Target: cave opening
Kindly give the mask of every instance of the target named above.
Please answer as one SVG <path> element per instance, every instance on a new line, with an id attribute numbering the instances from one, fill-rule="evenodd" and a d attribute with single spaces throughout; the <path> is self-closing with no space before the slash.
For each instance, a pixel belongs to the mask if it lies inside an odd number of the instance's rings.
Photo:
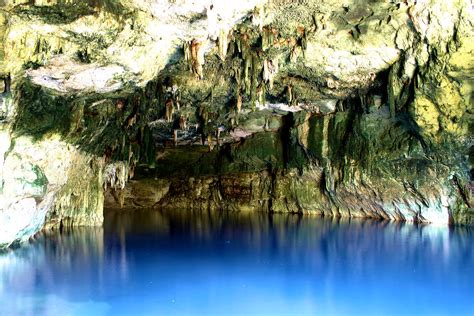
<path id="1" fill-rule="evenodd" d="M 474 263 L 472 248 L 474 213 L 474 183 L 472 87 L 473 70 L 472 54 L 474 10 L 467 0 L 394 1 L 320 0 L 163 1 L 159 0 L 0 0 L 0 302 L 0 315 L 41 315 L 254 314 L 258 315 L 367 314 L 466 314 L 472 313 L 473 275 L 466 273 Z M 403 297 L 403 305 L 392 297 Z"/>

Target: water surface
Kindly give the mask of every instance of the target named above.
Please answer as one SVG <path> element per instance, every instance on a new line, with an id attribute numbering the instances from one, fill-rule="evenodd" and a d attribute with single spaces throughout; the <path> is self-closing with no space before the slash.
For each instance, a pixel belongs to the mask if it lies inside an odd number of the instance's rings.
<path id="1" fill-rule="evenodd" d="M 278 214 L 225 212 L 219 213 L 182 211 L 133 211 L 107 212 L 104 227 L 80 229 L 68 233 L 43 235 L 31 244 L 0 256 L 0 315 L 281 315 L 474 315 L 474 231 L 469 228 L 453 228 L 428 225 L 394 224 L 372 221 L 346 221 Z"/>

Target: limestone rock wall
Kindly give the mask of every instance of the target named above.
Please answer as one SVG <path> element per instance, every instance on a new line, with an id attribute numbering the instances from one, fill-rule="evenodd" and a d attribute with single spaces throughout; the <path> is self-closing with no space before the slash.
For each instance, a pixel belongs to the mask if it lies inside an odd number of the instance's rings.
<path id="1" fill-rule="evenodd" d="M 293 126 L 283 127 L 274 132 L 261 132 L 236 144 L 226 145 L 209 153 L 189 154 L 194 148 L 182 148 L 181 152 L 163 156 L 154 170 L 138 170 L 135 178 L 122 190 L 109 190 L 106 194 L 106 206 L 114 208 L 165 208 L 223 210 L 254 210 L 278 212 L 296 212 L 329 216 L 360 217 L 435 223 L 472 223 L 472 198 L 463 180 L 469 177 L 462 165 L 464 158 L 461 151 L 454 153 L 426 148 L 422 138 L 407 124 L 390 117 L 390 108 L 386 105 L 371 113 L 339 113 L 322 116 L 301 113 L 291 114 Z M 442 159 L 447 154 L 451 154 L 451 160 Z"/>
<path id="2" fill-rule="evenodd" d="M 0 245 L 7 246 L 13 242 L 20 242 L 26 240 L 42 228 L 46 222 L 49 227 L 60 227 L 72 225 L 98 225 L 102 223 L 103 216 L 102 212 L 103 206 L 102 176 L 95 158 L 86 156 L 71 145 L 66 144 L 57 137 L 46 138 L 40 141 L 35 141 L 28 137 L 13 137 L 8 129 L 1 132 L 2 140 L 0 186 Z"/>

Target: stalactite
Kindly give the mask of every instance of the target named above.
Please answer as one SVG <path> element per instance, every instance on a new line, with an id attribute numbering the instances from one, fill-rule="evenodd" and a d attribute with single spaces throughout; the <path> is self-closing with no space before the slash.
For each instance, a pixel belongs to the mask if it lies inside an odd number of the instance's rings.
<path id="1" fill-rule="evenodd" d="M 261 83 L 258 87 L 257 90 L 257 100 L 260 106 L 265 106 L 265 85 Z"/>
<path id="2" fill-rule="evenodd" d="M 242 53 L 242 41 L 237 39 L 235 42 L 235 43 L 237 47 L 237 51 L 240 53 Z"/>
<path id="3" fill-rule="evenodd" d="M 271 46 L 274 46 L 279 43 L 278 36 L 279 38 L 279 34 L 277 29 L 272 27 L 271 30 L 269 41 Z"/>
<path id="4" fill-rule="evenodd" d="M 173 101 L 171 98 L 166 101 L 165 106 L 166 109 L 165 116 L 167 122 L 170 123 L 172 120 L 174 112 L 174 108 Z"/>
<path id="5" fill-rule="evenodd" d="M 261 47 L 263 51 L 267 51 L 271 46 L 270 44 L 269 33 L 270 33 L 267 27 L 264 27 L 262 31 L 261 39 L 262 45 L 262 47 Z"/>
<path id="6" fill-rule="evenodd" d="M 201 80 L 203 79 L 203 66 L 205 62 L 204 50 L 204 46 L 203 43 L 195 39 L 191 42 L 190 48 L 190 52 L 191 62 L 193 73 L 195 73 L 197 77 Z"/>
<path id="7" fill-rule="evenodd" d="M 174 146 L 177 146 L 178 138 L 178 131 L 177 129 L 173 129 L 173 142 Z"/>
<path id="8" fill-rule="evenodd" d="M 251 92 L 251 78 L 252 62 L 252 58 L 251 54 L 246 54 L 244 57 L 244 86 L 245 92 L 248 96 Z"/>
<path id="9" fill-rule="evenodd" d="M 11 77 L 9 73 L 3 80 L 4 80 L 4 94 L 10 93 L 11 89 Z"/>
<path id="10" fill-rule="evenodd" d="M 301 48 L 298 43 L 298 41 L 296 38 L 292 37 L 287 41 L 287 42 L 290 49 L 291 49 L 290 58 L 290 62 L 294 63 L 298 61 L 297 60 L 301 53 Z"/>
<path id="11" fill-rule="evenodd" d="M 124 189 L 129 177 L 130 163 L 123 161 L 119 161 L 121 162 L 116 162 L 108 164 L 105 168 L 104 175 L 104 187 L 106 191 L 108 187 L 109 188 L 116 189 Z"/>
<path id="12" fill-rule="evenodd" d="M 242 97 L 238 91 L 236 101 L 236 107 L 237 113 L 240 113 L 242 109 Z"/>
<path id="13" fill-rule="evenodd" d="M 293 88 L 291 84 L 290 83 L 287 87 L 286 92 L 287 103 L 288 105 L 292 105 L 293 101 Z"/>
<path id="14" fill-rule="evenodd" d="M 221 131 L 222 133 L 225 129 L 221 126 L 219 126 L 216 130 L 216 143 L 219 148 L 220 146 L 220 139 Z"/>
<path id="15" fill-rule="evenodd" d="M 179 119 L 179 126 L 181 130 L 185 130 L 187 127 L 187 121 L 185 116 L 183 115 L 181 115 Z"/>
<path id="16" fill-rule="evenodd" d="M 237 89 L 240 90 L 241 84 L 242 75 L 242 71 L 239 64 L 239 66 L 234 66 L 232 69 L 233 71 L 233 75 L 235 80 L 237 84 Z"/>
<path id="17" fill-rule="evenodd" d="M 223 61 L 226 59 L 229 43 L 229 36 L 228 31 L 227 31 L 223 29 L 220 31 L 220 35 L 218 39 L 218 53 L 221 60 Z"/>
<path id="18" fill-rule="evenodd" d="M 303 27 L 298 27 L 297 31 L 300 38 L 300 44 L 303 51 L 303 54 L 307 47 L 307 38 L 306 29 Z"/>
<path id="19" fill-rule="evenodd" d="M 278 64 L 278 60 L 270 60 L 268 59 L 264 61 L 263 74 L 263 80 L 267 83 L 269 83 L 269 89 L 271 90 L 273 89 L 274 81 L 275 78 L 279 68 Z"/>
<path id="20" fill-rule="evenodd" d="M 129 143 L 128 150 L 128 161 L 131 162 L 134 155 L 132 147 L 132 145 L 133 144 Z"/>
<path id="21" fill-rule="evenodd" d="M 249 58 L 249 57 L 251 54 L 251 47 L 250 47 L 248 42 L 249 40 L 249 35 L 245 32 L 247 32 L 246 29 L 243 29 L 239 32 L 241 32 L 240 41 L 241 54 L 243 59 Z"/>
<path id="22" fill-rule="evenodd" d="M 262 71 L 261 66 L 261 62 L 258 57 L 257 54 L 253 54 L 252 57 L 252 68 L 251 89 L 251 97 L 252 109 L 254 110 L 256 107 L 258 97 L 257 94 L 257 90 L 259 83 L 260 75 Z"/>
<path id="23" fill-rule="evenodd" d="M 265 60 L 264 62 L 263 73 L 263 78 L 265 82 L 269 82 L 271 77 L 270 69 L 269 60 Z"/>
<path id="24" fill-rule="evenodd" d="M 188 63 L 189 67 L 189 71 L 192 71 L 192 60 L 191 51 L 191 47 L 190 43 L 186 42 L 183 43 L 184 58 L 187 63 Z"/>
<path id="25" fill-rule="evenodd" d="M 175 98 L 175 102 L 177 110 L 180 111 L 181 106 L 180 99 L 179 95 L 178 94 Z"/>

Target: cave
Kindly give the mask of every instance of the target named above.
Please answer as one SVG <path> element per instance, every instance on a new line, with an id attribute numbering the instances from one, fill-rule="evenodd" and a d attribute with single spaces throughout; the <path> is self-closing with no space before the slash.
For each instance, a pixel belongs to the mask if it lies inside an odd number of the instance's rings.
<path id="1" fill-rule="evenodd" d="M 474 264 L 474 203 L 473 6 L 470 0 L 327 0 L 242 0 L 231 3 L 213 0 L 0 0 L 0 239 L 0 302 L 0 315 L 95 314 L 285 314 L 403 314 L 407 308 L 422 314 L 469 314 L 474 312 L 469 293 L 474 291 L 470 265 Z M 405 297 L 407 307 L 393 301 L 393 295 Z M 372 300 L 374 305 L 360 306 L 361 300 Z M 460 303 L 453 311 L 452 300 Z"/>

